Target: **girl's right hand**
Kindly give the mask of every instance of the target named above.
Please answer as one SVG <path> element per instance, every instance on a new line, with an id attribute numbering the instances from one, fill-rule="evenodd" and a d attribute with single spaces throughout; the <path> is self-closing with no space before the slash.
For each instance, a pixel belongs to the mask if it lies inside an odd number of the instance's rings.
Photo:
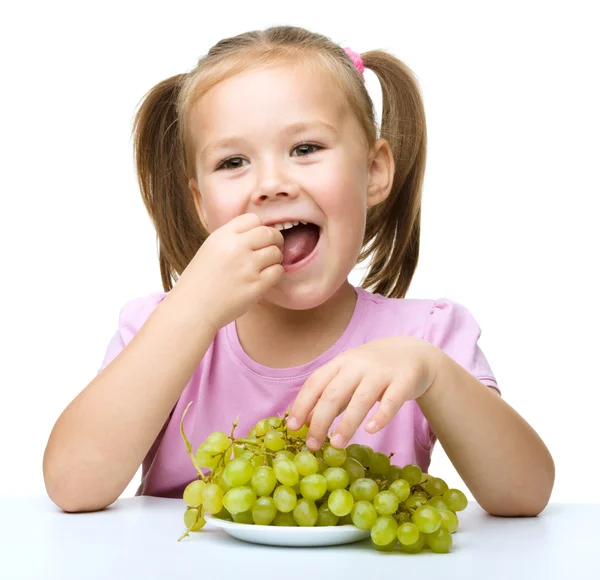
<path id="1" fill-rule="evenodd" d="M 236 217 L 210 234 L 177 281 L 170 294 L 180 296 L 191 307 L 191 311 L 195 312 L 211 325 L 215 331 L 241 316 L 281 279 L 284 269 L 282 265 L 284 240 L 281 232 L 274 228 L 262 225 L 260 218 L 255 214 L 244 214 Z"/>

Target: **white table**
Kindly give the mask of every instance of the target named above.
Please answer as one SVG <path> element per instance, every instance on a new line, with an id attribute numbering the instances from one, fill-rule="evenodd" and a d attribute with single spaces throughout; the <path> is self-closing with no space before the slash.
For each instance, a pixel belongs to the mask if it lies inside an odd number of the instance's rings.
<path id="1" fill-rule="evenodd" d="M 492 518 L 474 503 L 460 514 L 461 527 L 454 537 L 453 553 L 447 554 L 422 553 L 417 555 L 379 553 L 371 548 L 368 541 L 345 546 L 321 548 L 276 548 L 241 542 L 214 528 L 195 533 L 181 542 L 176 541 L 183 532 L 184 501 L 149 497 L 123 498 L 104 511 L 84 514 L 65 514 L 48 499 L 0 498 L 0 576 L 1 580 L 32 579 L 40 580 L 151 579 L 221 580 L 226 579 L 245 580 L 275 578 L 279 580 L 344 580 L 378 578 L 459 579 L 600 580 L 600 504 L 550 504 L 538 518 Z"/>

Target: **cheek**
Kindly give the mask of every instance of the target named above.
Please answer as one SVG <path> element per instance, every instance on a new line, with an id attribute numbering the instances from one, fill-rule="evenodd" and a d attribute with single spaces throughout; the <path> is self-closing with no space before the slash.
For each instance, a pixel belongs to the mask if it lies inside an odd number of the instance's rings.
<path id="1" fill-rule="evenodd" d="M 209 229 L 211 232 L 228 222 L 243 212 L 243 201 L 239 193 L 239 189 L 233 187 L 229 184 L 216 184 L 205 184 L 203 199 L 205 205 Z"/>

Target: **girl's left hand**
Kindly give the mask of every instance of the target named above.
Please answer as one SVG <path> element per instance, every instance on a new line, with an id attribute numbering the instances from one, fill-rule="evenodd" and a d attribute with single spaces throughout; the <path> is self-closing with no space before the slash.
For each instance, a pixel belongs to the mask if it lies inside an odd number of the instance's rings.
<path id="1" fill-rule="evenodd" d="M 306 446 L 312 450 L 320 449 L 336 417 L 345 409 L 336 431 L 331 440 L 332 446 L 340 448 L 346 446 L 375 403 L 381 401 L 379 407 L 365 427 L 370 434 L 375 433 L 388 424 L 406 401 L 417 399 L 426 393 L 435 380 L 437 361 L 441 351 L 429 342 L 411 337 L 391 337 L 373 341 L 342 353 L 312 374 L 301 388 L 291 409 L 287 424 L 289 429 L 299 429 L 304 423 L 310 423 Z"/>

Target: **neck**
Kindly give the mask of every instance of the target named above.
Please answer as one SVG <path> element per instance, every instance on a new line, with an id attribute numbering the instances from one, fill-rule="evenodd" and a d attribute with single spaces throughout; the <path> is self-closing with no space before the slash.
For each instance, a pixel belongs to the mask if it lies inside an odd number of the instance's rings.
<path id="1" fill-rule="evenodd" d="M 347 280 L 335 294 L 324 303 L 310 310 L 288 310 L 264 301 L 258 303 L 241 317 L 236 320 L 237 333 L 243 349 L 252 359 L 261 364 L 275 368 L 284 368 L 301 365 L 309 362 L 330 348 L 340 337 L 347 327 L 355 310 L 357 297 L 354 289 Z"/>

